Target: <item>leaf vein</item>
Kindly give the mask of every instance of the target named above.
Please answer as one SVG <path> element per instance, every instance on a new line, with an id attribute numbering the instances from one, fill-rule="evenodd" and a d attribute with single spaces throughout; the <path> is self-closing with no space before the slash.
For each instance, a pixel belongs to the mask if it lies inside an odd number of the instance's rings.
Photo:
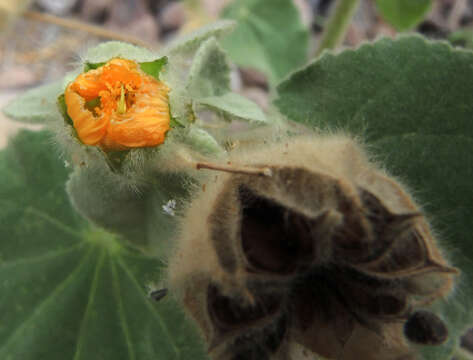
<path id="1" fill-rule="evenodd" d="M 100 270 L 103 265 L 104 260 L 105 256 L 105 250 L 103 249 L 98 260 L 97 261 L 92 282 L 90 289 L 89 297 L 83 319 L 81 323 L 79 332 L 77 345 L 75 351 L 73 359 L 76 360 L 80 359 L 81 352 L 83 344 L 82 342 L 84 335 L 87 319 L 89 315 L 91 308 L 91 304 L 93 303 L 97 287 Z"/>
<path id="2" fill-rule="evenodd" d="M 118 305 L 118 311 L 121 322 L 123 324 L 122 329 L 125 337 L 128 350 L 130 357 L 130 359 L 135 360 L 136 358 L 133 348 L 132 342 L 130 337 L 130 333 L 129 329 L 128 324 L 124 310 L 121 295 L 121 291 L 117 273 L 116 265 L 114 261 L 110 261 L 113 278 L 113 286 L 117 301 Z"/>
<path id="3" fill-rule="evenodd" d="M 39 210 L 35 208 L 30 206 L 25 211 L 25 212 L 29 212 L 41 218 L 62 231 L 71 235 L 81 240 L 83 240 L 83 239 L 80 234 L 73 229 L 73 228 L 66 225 L 54 218 L 47 214 L 42 212 Z"/>
<path id="4" fill-rule="evenodd" d="M 15 342 L 15 341 L 21 334 L 23 330 L 27 328 L 30 323 L 38 316 L 47 305 L 54 300 L 56 296 L 72 282 L 78 272 L 79 273 L 82 268 L 86 263 L 91 251 L 89 250 L 77 266 L 75 270 L 68 275 L 62 282 L 57 285 L 50 295 L 43 300 L 36 308 L 29 318 L 27 319 L 14 331 L 11 334 L 6 340 L 0 349 L 0 358 L 6 358 L 5 352 L 10 344 Z"/>
<path id="5" fill-rule="evenodd" d="M 56 251 L 48 252 L 48 253 L 31 257 L 19 259 L 11 261 L 0 262 L 0 271 L 5 268 L 20 265 L 30 265 L 35 263 L 53 259 L 53 258 L 70 253 L 84 246 L 86 243 L 79 243 L 64 249 Z"/>
<path id="6" fill-rule="evenodd" d="M 163 331 L 169 339 L 168 343 L 171 344 L 176 354 L 176 358 L 181 358 L 180 350 L 176 345 L 173 338 L 170 334 L 166 325 L 163 321 L 156 309 L 152 306 L 150 300 L 144 296 L 141 286 L 138 283 L 126 264 L 121 259 L 117 259 L 118 263 L 125 272 L 133 284 L 137 287 L 138 291 L 137 291 L 142 299 L 145 305 L 160 325 L 162 327 Z"/>

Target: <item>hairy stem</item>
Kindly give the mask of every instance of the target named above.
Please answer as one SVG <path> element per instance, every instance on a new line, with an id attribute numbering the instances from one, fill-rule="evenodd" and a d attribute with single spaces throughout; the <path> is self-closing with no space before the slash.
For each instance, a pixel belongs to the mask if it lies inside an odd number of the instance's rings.
<path id="1" fill-rule="evenodd" d="M 360 0 L 338 0 L 327 24 L 325 27 L 322 38 L 315 55 L 317 56 L 321 54 L 324 49 L 333 49 L 343 41 L 345 37 L 346 31 L 357 8 Z"/>

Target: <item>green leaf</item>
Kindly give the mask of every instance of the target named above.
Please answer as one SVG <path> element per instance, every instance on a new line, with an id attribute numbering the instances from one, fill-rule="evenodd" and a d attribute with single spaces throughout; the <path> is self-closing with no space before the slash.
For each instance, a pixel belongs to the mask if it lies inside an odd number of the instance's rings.
<path id="1" fill-rule="evenodd" d="M 255 68 L 265 73 L 272 83 L 279 81 L 291 71 L 306 63 L 308 54 L 308 42 L 309 38 L 308 31 L 301 22 L 299 14 L 292 0 L 238 0 L 231 3 L 223 12 L 223 17 L 237 21 L 238 25 L 234 32 L 224 38 L 222 42 L 224 48 L 235 62 L 242 66 Z"/>
<path id="2" fill-rule="evenodd" d="M 425 204 L 424 209 L 433 221 L 434 228 L 440 233 L 440 243 L 455 266 L 462 270 L 458 285 L 453 295 L 440 304 L 436 304 L 436 309 L 448 323 L 450 341 L 442 346 L 423 346 L 425 359 L 434 360 L 443 360 L 451 358 L 452 348 L 466 329 L 473 324 L 473 261 L 473 249 L 471 242 L 473 203 L 473 189 L 471 182 L 473 175 L 473 139 L 469 137 L 448 135 L 432 135 L 412 134 L 408 135 L 387 137 L 374 143 L 374 148 L 393 174 L 406 181 L 408 186 L 417 194 L 421 204 Z"/>
<path id="3" fill-rule="evenodd" d="M 203 43 L 197 52 L 194 58 L 189 74 L 187 86 L 190 96 L 198 98 L 212 96 L 218 96 L 230 91 L 230 66 L 226 55 L 220 47 L 216 39 L 213 36 Z"/>
<path id="4" fill-rule="evenodd" d="M 169 99 L 169 105 L 171 117 L 176 122 L 182 125 L 186 126 L 194 120 L 194 115 L 192 109 L 192 101 L 189 96 L 188 92 L 184 85 L 174 82 L 168 78 L 164 81 L 168 84 L 173 84 L 168 95 Z M 169 75 L 169 72 L 166 73 Z"/>
<path id="5" fill-rule="evenodd" d="M 180 123 L 186 125 L 193 121 L 192 101 L 188 90 L 189 76 L 192 67 L 197 68 L 198 66 L 192 60 L 198 50 L 204 42 L 211 38 L 218 39 L 232 30 L 235 24 L 231 21 L 220 21 L 203 27 L 190 34 L 180 37 L 162 51 L 169 57 L 169 63 L 164 70 L 162 76 L 163 81 L 170 86 L 169 96 L 171 115 Z M 209 66 L 209 64 L 202 64 L 202 66 Z M 194 74 L 198 70 L 193 70 Z"/>
<path id="6" fill-rule="evenodd" d="M 141 70 L 142 70 L 149 75 L 152 76 L 158 80 L 160 79 L 159 75 L 163 67 L 167 64 L 168 60 L 168 58 L 164 56 L 165 57 L 163 57 L 151 62 L 141 62 L 140 65 Z"/>
<path id="7" fill-rule="evenodd" d="M 230 66 L 226 55 L 222 50 L 214 37 L 210 37 L 200 46 L 195 55 L 188 76 L 185 87 L 181 88 L 178 86 L 173 88 L 170 93 L 170 100 L 172 116 L 184 123 L 193 123 L 195 116 L 193 105 L 202 105 L 219 113 L 225 117 L 237 117 L 241 119 L 252 121 L 266 121 L 265 115 L 262 111 L 256 104 L 241 96 L 230 92 Z M 169 82 L 180 83 L 177 81 L 169 80 Z M 168 68 L 167 76 L 171 76 Z M 173 69 L 174 73 L 178 72 L 177 69 Z"/>
<path id="8" fill-rule="evenodd" d="M 471 50 L 472 48 L 473 50 L 473 29 L 469 28 L 465 29 L 461 29 L 456 31 L 449 34 L 448 39 L 449 42 L 456 46 L 461 46 Z"/>
<path id="9" fill-rule="evenodd" d="M 463 134 L 473 137 L 473 66 L 473 52 L 453 48 L 443 42 L 429 42 L 418 36 L 399 37 L 397 40 L 383 39 L 372 44 L 367 44 L 354 51 L 349 50 L 336 55 L 327 53 L 303 69 L 293 74 L 279 85 L 277 89 L 279 96 L 274 102 L 283 114 L 292 120 L 320 128 L 344 129 L 370 140 L 385 136 L 419 132 L 423 134 Z"/>
<path id="10" fill-rule="evenodd" d="M 96 63 L 86 62 L 84 65 L 83 73 L 84 72 L 88 72 L 88 71 L 97 69 L 101 67 L 107 63 L 105 62 Z"/>
<path id="11" fill-rule="evenodd" d="M 84 63 L 88 63 L 91 69 L 101 66 L 112 58 L 117 57 L 132 60 L 139 62 L 153 62 L 157 59 L 161 58 L 162 56 L 156 54 L 145 48 L 132 45 L 127 43 L 116 41 L 103 42 L 97 46 L 90 48 L 87 52 L 84 58 Z"/>
<path id="12" fill-rule="evenodd" d="M 163 67 L 163 66 L 167 64 L 168 60 L 166 56 L 164 56 L 156 60 L 145 62 L 140 62 L 139 64 L 141 69 L 147 74 L 159 80 L 159 74 Z M 106 62 L 94 63 L 86 62 L 84 66 L 84 72 L 91 70 L 97 69 L 106 64 Z"/>
<path id="13" fill-rule="evenodd" d="M 145 255 L 121 241 L 117 236 L 88 224 L 73 211 L 63 186 L 69 173 L 51 146 L 50 135 L 46 132 L 35 133 L 23 131 L 0 154 L 0 294 L 0 310 L 2 314 L 0 325 L 0 358 L 14 360 L 60 359 L 89 360 L 114 359 L 154 360 L 181 359 L 205 359 L 204 351 L 193 329 L 170 298 L 155 303 L 147 297 L 146 284 L 159 280 L 162 262 Z"/>
<path id="14" fill-rule="evenodd" d="M 65 122 L 70 125 L 73 126 L 73 122 L 67 112 L 67 106 L 65 102 L 65 98 L 64 94 L 62 94 L 58 97 L 57 102 L 57 106 L 60 113 Z"/>
<path id="15" fill-rule="evenodd" d="M 267 119 L 265 115 L 257 104 L 236 93 L 227 93 L 221 96 L 215 96 L 198 99 L 195 101 L 199 104 L 222 113 L 227 116 L 234 117 L 250 121 L 261 122 L 267 122 Z"/>
<path id="16" fill-rule="evenodd" d="M 432 5 L 432 0 L 376 0 L 376 3 L 378 10 L 386 21 L 390 23 L 400 31 L 404 31 L 409 29 L 421 22 L 426 13 L 429 11 Z"/>
<path id="17" fill-rule="evenodd" d="M 191 124 L 185 136 L 184 142 L 189 145 L 194 149 L 199 152 L 205 154 L 223 154 L 223 149 L 218 143 L 213 136 L 203 129 Z"/>
<path id="18" fill-rule="evenodd" d="M 40 124 L 60 119 L 61 117 L 56 106 L 56 100 L 59 94 L 60 94 L 64 91 L 63 80 L 55 82 L 32 89 L 27 91 L 11 102 L 3 109 L 5 115 L 17 121 L 28 123 Z"/>
<path id="19" fill-rule="evenodd" d="M 202 42 L 203 42 L 211 37 L 219 38 L 227 34 L 233 30 L 235 26 L 235 22 L 226 20 L 221 20 L 214 23 L 204 26 L 189 34 L 178 37 L 175 41 L 171 42 L 167 47 L 163 49 L 163 53 L 172 56 L 180 55 L 189 56 L 199 48 Z"/>

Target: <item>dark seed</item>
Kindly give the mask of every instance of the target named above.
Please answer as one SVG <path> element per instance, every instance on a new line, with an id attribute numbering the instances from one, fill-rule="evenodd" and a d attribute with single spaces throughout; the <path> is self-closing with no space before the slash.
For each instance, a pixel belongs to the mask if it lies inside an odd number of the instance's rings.
<path id="1" fill-rule="evenodd" d="M 419 310 L 411 315 L 404 326 L 404 334 L 410 341 L 421 344 L 428 345 L 438 345 L 443 343 L 448 337 L 448 329 L 442 320 L 436 315 L 430 312 L 423 310 Z"/>
<path id="2" fill-rule="evenodd" d="M 153 300 L 158 301 L 165 297 L 167 295 L 168 291 L 168 289 L 166 288 L 162 288 L 164 289 L 156 290 L 150 293 L 150 296 Z"/>

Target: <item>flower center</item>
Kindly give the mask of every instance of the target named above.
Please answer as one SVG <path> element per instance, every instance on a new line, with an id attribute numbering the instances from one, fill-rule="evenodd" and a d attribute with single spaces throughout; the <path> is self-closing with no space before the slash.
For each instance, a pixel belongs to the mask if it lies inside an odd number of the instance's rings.
<path id="1" fill-rule="evenodd" d="M 81 75 L 73 85 L 73 89 L 86 100 L 86 108 L 96 117 L 104 114 L 109 115 L 116 111 L 120 115 L 124 115 L 133 105 L 135 101 L 135 92 L 139 89 L 142 84 L 141 74 L 139 72 L 136 63 L 130 61 L 117 58 L 112 60 L 108 63 L 100 68 Z"/>
<path id="2" fill-rule="evenodd" d="M 125 98 L 125 92 L 123 84 L 121 84 L 121 89 L 120 98 L 117 105 L 117 111 L 119 114 L 123 114 L 125 113 L 127 108 Z"/>

